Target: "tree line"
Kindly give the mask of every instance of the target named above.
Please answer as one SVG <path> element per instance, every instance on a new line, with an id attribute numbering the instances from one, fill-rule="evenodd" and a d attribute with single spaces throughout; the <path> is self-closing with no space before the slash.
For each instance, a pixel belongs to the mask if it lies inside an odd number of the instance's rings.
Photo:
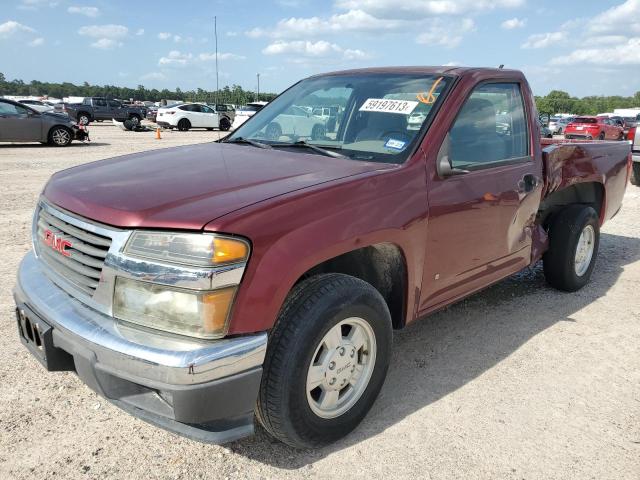
<path id="1" fill-rule="evenodd" d="M 73 96 L 82 97 L 101 96 L 126 100 L 150 101 L 157 102 L 163 99 L 172 100 L 242 105 L 256 100 L 269 101 L 276 97 L 275 93 L 259 93 L 245 90 L 239 85 L 226 86 L 217 92 L 201 89 L 182 91 L 179 87 L 174 90 L 162 89 L 149 89 L 139 84 L 137 88 L 121 87 L 110 85 L 92 85 L 87 82 L 77 85 L 69 82 L 57 83 L 33 80 L 27 83 L 19 79 L 8 80 L 0 72 L 0 95 L 31 96 L 47 96 L 57 98 Z M 616 96 L 590 96 L 579 98 L 570 96 L 566 91 L 553 90 L 547 96 L 535 96 L 537 108 L 540 113 L 572 113 L 582 115 L 593 115 L 612 111 L 617 108 L 629 108 L 640 107 L 640 90 L 630 97 Z"/>
<path id="2" fill-rule="evenodd" d="M 571 113 L 581 115 L 594 115 L 611 112 L 615 109 L 620 108 L 640 108 L 640 90 L 630 97 L 616 96 L 588 96 L 580 98 L 575 97 L 571 97 L 569 93 L 558 90 L 554 90 L 545 96 L 536 96 L 535 99 L 537 108 L 540 114 Z"/>
<path id="3" fill-rule="evenodd" d="M 80 97 L 98 96 L 124 100 L 130 100 L 159 102 L 164 99 L 193 102 L 226 103 L 241 105 L 258 100 L 263 101 L 270 101 L 278 94 L 260 92 L 259 96 L 254 92 L 245 90 L 239 85 L 226 86 L 218 91 L 209 91 L 199 88 L 195 90 L 182 91 L 179 87 L 174 90 L 164 89 L 149 89 L 139 84 L 137 88 L 121 87 L 110 85 L 92 85 L 87 82 L 78 85 L 68 82 L 58 83 L 33 80 L 27 83 L 19 79 L 7 80 L 3 73 L 0 73 L 0 95 L 25 96 L 46 96 L 54 98 L 59 98 L 75 96 Z"/>

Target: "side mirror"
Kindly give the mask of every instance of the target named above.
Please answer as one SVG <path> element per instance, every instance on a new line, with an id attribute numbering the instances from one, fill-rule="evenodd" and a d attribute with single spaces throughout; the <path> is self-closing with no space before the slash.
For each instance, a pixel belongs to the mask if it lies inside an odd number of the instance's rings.
<path id="1" fill-rule="evenodd" d="M 436 167 L 438 175 L 442 178 L 469 173 L 470 171 L 453 167 L 449 154 L 450 148 L 450 136 L 448 132 L 439 150 L 436 162 Z"/>

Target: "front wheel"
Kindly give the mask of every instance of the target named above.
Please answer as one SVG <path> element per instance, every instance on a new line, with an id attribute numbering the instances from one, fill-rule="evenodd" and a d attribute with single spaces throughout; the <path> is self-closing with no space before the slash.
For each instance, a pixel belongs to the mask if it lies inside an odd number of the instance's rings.
<path id="1" fill-rule="evenodd" d="M 599 219 L 597 213 L 592 207 L 583 205 L 572 205 L 561 210 L 552 220 L 549 231 L 549 250 L 544 254 L 543 262 L 545 277 L 550 285 L 560 290 L 572 292 L 580 289 L 588 283 L 595 264 L 599 245 Z"/>
<path id="2" fill-rule="evenodd" d="M 331 443 L 346 435 L 358 425 L 372 406 L 384 382 L 390 359 L 392 334 L 391 320 L 388 308 L 380 293 L 371 285 L 357 278 L 341 274 L 321 274 L 300 282 L 288 296 L 270 336 L 256 411 L 258 419 L 269 433 L 284 443 L 300 448 L 311 448 Z"/>
<path id="3" fill-rule="evenodd" d="M 49 144 L 60 147 L 65 147 L 72 143 L 72 133 L 68 128 L 64 127 L 54 127 L 49 134 Z"/>
<path id="4" fill-rule="evenodd" d="M 129 119 L 132 123 L 134 127 L 140 124 L 141 123 L 141 119 L 140 117 L 136 115 L 132 115 Z"/>
<path id="5" fill-rule="evenodd" d="M 89 124 L 91 119 L 89 115 L 85 113 L 80 113 L 77 118 L 78 124 L 85 126 Z"/>
<path id="6" fill-rule="evenodd" d="M 632 171 L 630 180 L 633 185 L 640 186 L 640 162 L 633 162 L 632 165 Z"/>
<path id="7" fill-rule="evenodd" d="M 599 140 L 604 140 L 605 138 L 605 133 L 603 132 L 602 131 L 598 137 Z"/>

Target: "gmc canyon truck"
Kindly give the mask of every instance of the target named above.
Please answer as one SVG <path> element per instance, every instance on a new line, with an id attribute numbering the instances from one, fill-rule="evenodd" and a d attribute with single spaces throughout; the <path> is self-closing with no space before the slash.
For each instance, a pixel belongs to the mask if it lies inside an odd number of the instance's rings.
<path id="1" fill-rule="evenodd" d="M 136 124 L 146 117 L 146 108 L 130 105 L 125 105 L 118 101 L 101 97 L 86 97 L 82 103 L 66 103 L 57 108 L 66 113 L 72 118 L 76 119 L 80 125 L 86 125 L 93 121 L 101 121 L 114 119 L 121 122 L 127 120 L 131 120 Z"/>
<path id="2" fill-rule="evenodd" d="M 314 447 L 332 442 L 350 432 L 366 415 L 383 385 L 391 356 L 392 332 L 542 260 L 548 284 L 570 293 L 586 285 L 595 267 L 601 225 L 619 211 L 632 166 L 628 142 L 542 140 L 534 99 L 523 73 L 511 70 L 447 67 L 404 67 L 344 71 L 310 77 L 292 86 L 222 141 L 133 154 L 74 167 L 52 175 L 38 202 L 33 221 L 33 249 L 20 264 L 15 292 L 17 325 L 23 345 L 50 371 L 73 371 L 94 391 L 135 416 L 172 431 L 205 442 L 227 442 L 253 433 L 254 415 L 271 435 L 294 447 Z M 274 139 L 268 126 L 290 116 L 290 107 L 314 108 L 317 101 L 341 107 L 334 132 L 305 137 L 291 132 Z M 419 129 L 408 117 L 423 119 Z"/>

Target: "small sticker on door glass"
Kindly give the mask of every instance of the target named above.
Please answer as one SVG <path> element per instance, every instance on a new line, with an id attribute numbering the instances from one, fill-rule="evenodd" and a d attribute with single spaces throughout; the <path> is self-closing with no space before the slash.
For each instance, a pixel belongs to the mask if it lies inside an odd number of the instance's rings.
<path id="1" fill-rule="evenodd" d="M 400 140 L 392 139 L 388 139 L 384 146 L 387 148 L 401 151 L 402 150 L 403 150 L 406 144 L 406 142 Z"/>
<path id="2" fill-rule="evenodd" d="M 388 99 L 384 99 L 368 98 L 359 109 L 359 111 L 394 113 L 407 115 L 411 114 L 418 104 L 416 101 L 411 101 Z"/>

